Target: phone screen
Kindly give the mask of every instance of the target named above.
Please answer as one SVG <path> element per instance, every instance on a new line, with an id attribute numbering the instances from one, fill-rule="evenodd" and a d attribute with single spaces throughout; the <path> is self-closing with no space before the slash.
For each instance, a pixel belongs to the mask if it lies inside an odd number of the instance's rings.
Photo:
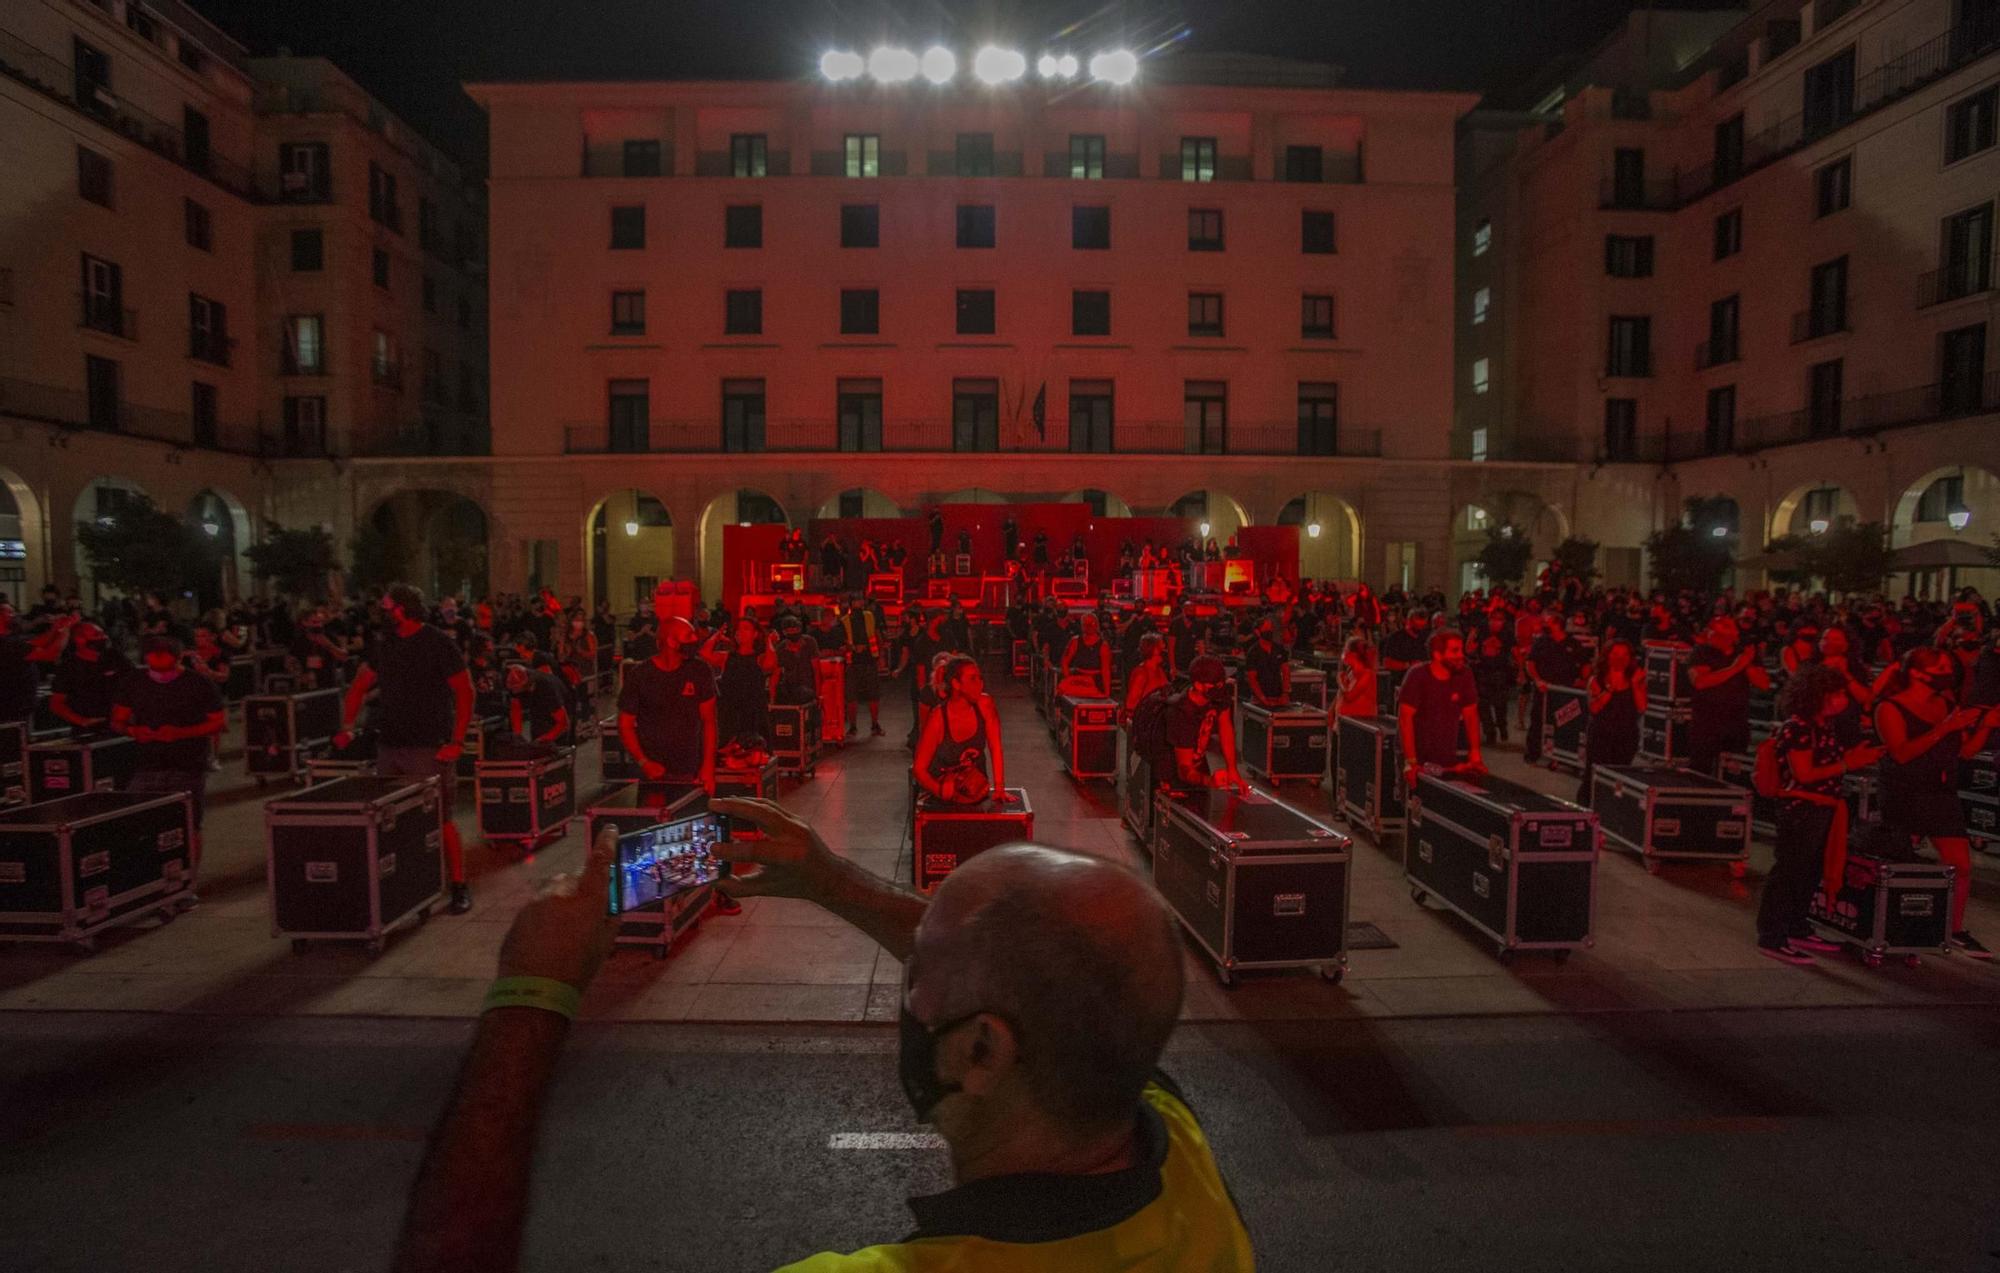
<path id="1" fill-rule="evenodd" d="M 611 914 L 622 914 L 708 884 L 728 874 L 729 864 L 715 857 L 714 846 L 725 838 L 720 817 L 704 813 L 620 836 L 612 875 L 610 905 Z"/>

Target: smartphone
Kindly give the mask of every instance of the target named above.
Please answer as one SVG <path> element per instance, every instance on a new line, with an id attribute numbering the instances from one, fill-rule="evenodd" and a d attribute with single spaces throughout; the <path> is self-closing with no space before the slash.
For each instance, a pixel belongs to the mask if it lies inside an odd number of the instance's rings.
<path id="1" fill-rule="evenodd" d="M 721 817 L 704 812 L 620 836 L 611 875 L 609 909 L 612 915 L 624 914 L 728 877 L 731 864 L 715 856 L 714 847 L 727 838 Z"/>

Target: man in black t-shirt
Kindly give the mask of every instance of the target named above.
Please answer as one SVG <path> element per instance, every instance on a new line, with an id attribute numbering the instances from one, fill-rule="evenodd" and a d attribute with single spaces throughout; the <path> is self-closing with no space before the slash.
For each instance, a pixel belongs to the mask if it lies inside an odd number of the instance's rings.
<path id="1" fill-rule="evenodd" d="M 1447 770 L 1459 765 L 1458 749 L 1461 732 L 1468 745 L 1467 767 L 1483 772 L 1477 685 L 1468 666 L 1463 635 L 1451 629 L 1440 629 L 1429 638 L 1429 662 L 1408 671 L 1401 684 L 1397 702 L 1407 790 L 1414 788 L 1418 770 L 1426 764 Z"/>
<path id="2" fill-rule="evenodd" d="M 1543 730 L 1544 700 L 1550 687 L 1575 687 L 1581 678 L 1588 656 L 1573 636 L 1567 635 L 1561 613 L 1552 611 L 1543 617 L 1543 631 L 1532 640 L 1525 662 L 1527 673 L 1535 694 L 1530 709 L 1524 758 L 1531 764 L 1541 759 L 1544 740 Z"/>
<path id="3" fill-rule="evenodd" d="M 110 647 L 108 635 L 97 624 L 84 620 L 67 627 L 69 650 L 58 662 L 52 685 L 50 708 L 60 718 L 81 729 L 101 729 L 108 723 L 118 687 L 132 669 L 125 655 Z"/>
<path id="4" fill-rule="evenodd" d="M 1736 621 L 1726 615 L 1713 620 L 1689 660 L 1688 677 L 1691 688 L 1688 769 L 1716 777 L 1721 754 L 1750 750 L 1749 708 L 1752 689 L 1770 689 L 1772 679 L 1758 661 L 1758 649 L 1753 644 L 1738 650 L 1740 634 Z"/>
<path id="5" fill-rule="evenodd" d="M 1275 621 L 1267 616 L 1258 625 L 1255 640 L 1245 654 L 1244 675 L 1246 685 L 1256 702 L 1269 707 L 1283 707 L 1290 703 L 1291 674 L 1286 651 L 1278 642 Z"/>
<path id="6" fill-rule="evenodd" d="M 462 845 L 453 817 L 458 761 L 477 695 L 463 654 L 448 635 L 423 621 L 426 610 L 422 593 L 410 584 L 392 584 L 380 603 L 389 626 L 368 654 L 344 700 L 342 732 L 333 741 L 345 749 L 370 690 L 380 688 L 371 719 L 378 738 L 376 772 L 383 776 L 437 777 L 438 781 L 442 838 L 452 886 L 451 913 L 469 912 L 472 900 L 465 879 Z"/>
<path id="7" fill-rule="evenodd" d="M 1429 659 L 1430 616 L 1422 610 L 1413 610 L 1406 617 L 1402 628 L 1384 638 L 1380 647 L 1381 665 L 1388 670 L 1400 672 L 1425 664 Z"/>
<path id="8" fill-rule="evenodd" d="M 948 648 L 941 633 L 945 611 L 933 608 L 920 616 L 912 610 L 906 620 L 914 630 L 902 643 L 894 675 L 908 672 L 912 722 L 905 747 L 913 750 L 917 739 L 918 706 L 926 689 L 933 658 Z"/>
<path id="9" fill-rule="evenodd" d="M 39 668 L 54 658 L 55 640 L 52 635 L 33 642 L 21 634 L 20 624 L 10 603 L 0 603 L 0 722 L 26 721 L 32 717 L 38 695 Z"/>
<path id="10" fill-rule="evenodd" d="M 516 661 L 507 665 L 505 676 L 510 726 L 515 735 L 540 743 L 563 745 L 574 741 L 574 730 L 567 706 L 568 697 L 562 684 L 549 672 L 536 670 L 524 663 Z"/>
<path id="11" fill-rule="evenodd" d="M 1168 707 L 1165 723 L 1166 742 L 1173 757 L 1173 775 L 1156 774 L 1156 781 L 1190 787 L 1234 788 L 1241 795 L 1250 795 L 1250 785 L 1240 776 L 1225 665 L 1212 655 L 1195 657 L 1190 667 L 1190 687 Z M 1225 767 L 1210 774 L 1207 768 L 1207 753 L 1210 741 L 1219 741 Z"/>
<path id="12" fill-rule="evenodd" d="M 1193 601 L 1183 600 L 1179 615 L 1169 624 L 1168 637 L 1170 672 L 1174 675 L 1185 674 L 1201 653 L 1201 644 L 1206 634 L 1205 626 L 1196 614 Z"/>
<path id="13" fill-rule="evenodd" d="M 713 673 L 706 662 L 688 656 L 687 649 L 697 640 L 691 624 L 679 617 L 664 617 L 661 624 L 662 649 L 651 659 L 628 669 L 618 703 L 619 730 L 628 754 L 649 782 L 698 783 L 713 792 L 716 745 L 716 688 Z"/>
<path id="14" fill-rule="evenodd" d="M 197 835 L 191 846 L 191 864 L 198 866 L 211 738 L 225 728 L 225 708 L 214 681 L 183 666 L 179 639 L 165 633 L 148 636 L 142 644 L 143 669 L 130 672 L 120 685 L 111 716 L 111 725 L 137 742 L 136 767 L 126 789 L 133 792 L 184 793 L 189 797 Z"/>

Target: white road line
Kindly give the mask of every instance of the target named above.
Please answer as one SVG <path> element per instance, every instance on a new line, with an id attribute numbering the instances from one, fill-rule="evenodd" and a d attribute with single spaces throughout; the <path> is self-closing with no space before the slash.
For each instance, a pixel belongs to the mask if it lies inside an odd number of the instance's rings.
<path id="1" fill-rule="evenodd" d="M 945 1140 L 935 1133 L 870 1133 L 851 1132 L 847 1133 L 830 1133 L 826 1146 L 831 1150 L 937 1150 L 946 1148 Z"/>

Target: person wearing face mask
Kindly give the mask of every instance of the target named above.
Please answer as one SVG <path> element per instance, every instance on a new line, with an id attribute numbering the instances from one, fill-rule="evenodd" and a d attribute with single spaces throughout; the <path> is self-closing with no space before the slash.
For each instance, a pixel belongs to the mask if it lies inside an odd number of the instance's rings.
<path id="1" fill-rule="evenodd" d="M 1164 746 L 1170 753 L 1170 763 L 1162 764 L 1152 757 L 1152 770 L 1156 783 L 1193 788 L 1209 787 L 1234 790 L 1247 796 L 1252 788 L 1240 774 L 1226 666 L 1216 656 L 1204 654 L 1195 659 L 1189 671 L 1190 683 L 1186 691 L 1169 702 L 1164 719 Z M 1224 767 L 1211 773 L 1206 766 L 1210 740 L 1220 741 Z"/>
<path id="2" fill-rule="evenodd" d="M 56 716 L 80 729 L 102 729 L 109 721 L 117 689 L 133 669 L 124 655 L 110 646 L 108 635 L 96 624 L 84 619 L 64 626 L 69 648 L 57 663 L 49 706 Z"/>
<path id="3" fill-rule="evenodd" d="M 456 767 L 477 694 L 466 662 L 457 645 L 439 629 L 424 622 L 426 611 L 421 591 L 401 582 L 386 590 L 379 607 L 388 625 L 364 660 L 343 701 L 343 727 L 334 740 L 336 747 L 345 750 L 370 691 L 380 687 L 372 718 L 378 741 L 376 772 L 382 776 L 436 777 L 439 792 L 442 841 L 451 884 L 450 912 L 461 915 L 471 909 L 471 895 L 466 881 L 461 840 L 452 817 L 457 784 Z"/>
<path id="4" fill-rule="evenodd" d="M 564 686 L 550 673 L 533 669 L 525 663 L 514 661 L 506 665 L 504 683 L 507 695 L 507 713 L 513 734 L 538 743 L 559 746 L 574 742 L 574 730 Z"/>
<path id="5" fill-rule="evenodd" d="M 628 668 L 618 703 L 618 727 L 628 755 L 639 766 L 646 781 L 698 785 L 713 792 L 717 741 L 716 682 L 709 664 L 693 656 L 697 638 L 691 624 L 683 618 L 662 611 L 660 618 L 660 651 L 649 660 Z M 656 608 L 664 611 L 660 598 L 656 598 Z"/>
<path id="6" fill-rule="evenodd" d="M 185 668 L 179 639 L 164 633 L 146 637 L 142 643 L 143 670 L 129 674 L 120 686 L 110 719 L 112 727 L 137 742 L 136 769 L 125 789 L 135 792 L 186 794 L 190 800 L 197 836 L 191 848 L 192 865 L 198 869 L 211 739 L 222 732 L 226 723 L 224 703 L 216 684 L 206 676 Z"/>
<path id="7" fill-rule="evenodd" d="M 1429 662 L 1430 615 L 1420 609 L 1410 611 L 1405 617 L 1403 626 L 1383 639 L 1379 649 L 1381 664 L 1388 671 L 1401 673 Z"/>
<path id="8" fill-rule="evenodd" d="M 346 662 L 346 651 L 327 633 L 327 615 L 324 607 L 314 607 L 301 616 L 297 634 L 290 647 L 291 660 L 296 664 L 298 680 L 297 689 L 313 690 L 337 687 L 339 683 L 339 668 Z"/>
<path id="9" fill-rule="evenodd" d="M 1255 638 L 1245 654 L 1244 673 L 1245 684 L 1255 702 L 1270 707 L 1287 707 L 1291 701 L 1291 670 L 1286 651 L 1280 643 L 1276 621 L 1268 616 L 1260 620 L 1255 631 Z"/>
<path id="10" fill-rule="evenodd" d="M 1590 808 L 1594 768 L 1598 766 L 1629 766 L 1636 757 L 1640 739 L 1640 723 L 1647 706 L 1647 689 L 1644 668 L 1638 664 L 1633 645 L 1622 638 L 1608 639 L 1600 648 L 1587 685 L 1590 720 L 1586 732 L 1584 763 L 1577 803 Z"/>
<path id="11" fill-rule="evenodd" d="M 1758 648 L 1752 644 L 1738 651 L 1740 631 L 1734 619 L 1724 614 L 1713 619 L 1704 635 L 1703 644 L 1692 652 L 1687 669 L 1691 692 L 1688 769 L 1711 776 L 1717 776 L 1721 754 L 1747 751 L 1750 745 L 1749 714 L 1751 690 L 1771 688 L 1771 678 L 1758 661 Z"/>
<path id="12" fill-rule="evenodd" d="M 1464 638 L 1455 630 L 1439 628 L 1428 640 L 1429 661 L 1405 673 L 1396 700 L 1407 790 L 1413 789 L 1418 772 L 1426 765 L 1441 769 L 1466 768 L 1474 772 L 1484 772 L 1477 686 L 1467 660 Z M 1459 761 L 1458 750 L 1461 735 L 1469 747 L 1466 761 Z"/>
<path id="13" fill-rule="evenodd" d="M 1093 613 L 1086 613 L 1081 617 L 1079 633 L 1069 641 L 1061 656 L 1059 692 L 1065 695 L 1094 698 L 1109 697 L 1112 669 L 1112 652 L 1110 643 L 1102 639 L 1100 619 Z"/>

